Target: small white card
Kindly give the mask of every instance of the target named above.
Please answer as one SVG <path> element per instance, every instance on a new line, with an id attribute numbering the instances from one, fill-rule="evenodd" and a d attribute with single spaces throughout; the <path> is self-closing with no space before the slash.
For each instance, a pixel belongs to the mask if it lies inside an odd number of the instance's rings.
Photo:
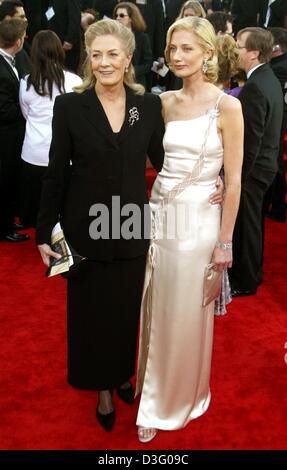
<path id="1" fill-rule="evenodd" d="M 49 21 L 55 16 L 55 12 L 53 7 L 51 5 L 46 12 L 45 14 L 48 21 Z"/>
<path id="2" fill-rule="evenodd" d="M 165 77 L 169 70 L 169 69 L 164 63 L 162 67 L 159 67 L 159 65 L 160 65 L 158 61 L 154 61 L 153 64 L 153 66 L 151 68 L 152 71 L 156 73 L 162 77 Z"/>
<path id="3" fill-rule="evenodd" d="M 147 0 L 136 0 L 136 4 L 142 5 L 146 5 L 147 4 Z"/>

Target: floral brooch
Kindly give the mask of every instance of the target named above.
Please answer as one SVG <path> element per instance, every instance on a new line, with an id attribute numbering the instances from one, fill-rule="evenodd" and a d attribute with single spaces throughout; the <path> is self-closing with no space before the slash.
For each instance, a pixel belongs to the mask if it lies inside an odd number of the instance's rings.
<path id="1" fill-rule="evenodd" d="M 134 123 L 139 120 L 139 113 L 137 107 L 134 107 L 129 110 L 129 119 L 128 119 L 130 127 L 131 125 L 132 127 Z"/>

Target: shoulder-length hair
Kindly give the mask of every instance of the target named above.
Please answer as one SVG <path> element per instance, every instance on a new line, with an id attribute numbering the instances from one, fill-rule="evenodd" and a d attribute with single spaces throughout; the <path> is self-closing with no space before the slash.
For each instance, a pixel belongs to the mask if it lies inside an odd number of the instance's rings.
<path id="1" fill-rule="evenodd" d="M 209 21 L 204 18 L 194 17 L 189 17 L 178 20 L 170 26 L 167 33 L 167 37 L 165 53 L 166 60 L 170 65 L 170 46 L 173 33 L 177 31 L 187 31 L 194 34 L 203 52 L 211 52 L 211 57 L 207 61 L 207 71 L 204 76 L 206 81 L 213 83 L 216 83 L 218 75 L 218 61 L 216 52 L 217 38 L 213 27 Z"/>
<path id="2" fill-rule="evenodd" d="M 27 91 L 32 84 L 37 94 L 41 96 L 49 96 L 52 100 L 53 90 L 53 85 L 55 84 L 61 94 L 65 92 L 65 83 L 64 68 L 65 54 L 60 39 L 53 31 L 47 30 L 42 30 L 37 33 L 33 39 L 31 50 L 31 55 L 32 69 L 27 81 Z"/>
<path id="3" fill-rule="evenodd" d="M 126 9 L 128 14 L 131 19 L 131 22 L 132 30 L 136 32 L 144 32 L 146 29 L 146 24 L 144 19 L 138 7 L 134 4 L 130 2 L 119 2 L 115 7 L 113 11 L 113 18 L 115 19 L 116 14 L 118 9 L 122 8 Z"/>
<path id="4" fill-rule="evenodd" d="M 217 45 L 218 67 L 219 69 L 218 74 L 218 78 L 217 83 L 223 83 L 228 82 L 239 70 L 239 65 L 240 57 L 239 50 L 237 46 L 236 41 L 229 35 L 223 35 L 221 36 L 217 36 Z"/>
<path id="5" fill-rule="evenodd" d="M 84 68 L 84 77 L 82 85 L 74 88 L 74 92 L 81 93 L 85 91 L 85 90 L 93 88 L 96 83 L 96 78 L 92 70 L 91 63 L 91 46 L 95 38 L 106 35 L 110 35 L 120 40 L 127 55 L 133 55 L 135 48 L 135 39 L 132 31 L 115 20 L 108 19 L 106 20 L 101 20 L 90 25 L 85 34 L 85 44 L 87 52 L 87 57 Z M 134 69 L 131 62 L 127 71 L 124 75 L 124 84 L 127 86 L 136 94 L 142 95 L 145 91 L 144 87 L 136 82 L 135 79 Z"/>

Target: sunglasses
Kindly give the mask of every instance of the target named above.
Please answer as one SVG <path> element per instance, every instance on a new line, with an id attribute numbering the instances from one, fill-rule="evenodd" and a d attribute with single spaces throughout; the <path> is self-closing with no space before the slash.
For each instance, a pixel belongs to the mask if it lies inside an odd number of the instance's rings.
<path id="1" fill-rule="evenodd" d="M 115 16 L 117 19 L 118 17 L 123 18 L 129 16 L 128 14 L 120 13 L 116 13 Z"/>

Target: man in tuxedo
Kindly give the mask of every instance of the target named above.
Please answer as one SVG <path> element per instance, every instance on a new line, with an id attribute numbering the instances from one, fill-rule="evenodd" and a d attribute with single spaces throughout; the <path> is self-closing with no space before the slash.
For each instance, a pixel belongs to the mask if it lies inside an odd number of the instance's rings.
<path id="1" fill-rule="evenodd" d="M 26 234 L 21 234 L 14 230 L 15 202 L 19 188 L 19 179 L 21 156 L 21 152 L 25 129 L 25 122 L 20 109 L 19 100 L 19 75 L 15 63 L 15 56 L 22 49 L 26 33 L 27 21 L 16 18 L 9 20 L 3 20 L 0 24 L 0 138 L 1 146 L 0 169 L 0 239 L 12 242 L 18 242 L 28 240 L 29 236 Z"/>
<path id="2" fill-rule="evenodd" d="M 279 82 L 268 64 L 272 56 L 273 38 L 270 32 L 261 28 L 251 27 L 238 31 L 237 40 L 240 56 L 240 65 L 247 75 L 247 81 L 239 96 L 242 106 L 245 127 L 244 144 L 244 156 L 242 174 L 242 185 L 240 205 L 233 238 L 233 252 L 234 256 L 233 265 L 230 271 L 230 278 L 233 295 L 254 295 L 262 281 L 263 229 L 263 204 L 264 196 L 274 179 L 278 167 L 277 158 L 279 149 L 283 110 L 282 90 Z"/>
<path id="3" fill-rule="evenodd" d="M 24 9 L 24 3 L 20 0 L 4 0 L 0 5 L 0 21 L 9 20 L 13 18 L 18 18 L 26 20 L 26 13 Z M 16 62 L 16 66 L 20 79 L 30 73 L 31 69 L 31 62 L 28 53 L 30 51 L 30 47 L 25 39 L 23 48 L 17 53 L 15 57 Z"/>
<path id="4" fill-rule="evenodd" d="M 242 29 L 248 27 L 253 26 L 257 26 L 258 22 L 258 16 L 262 0 L 233 0 L 231 7 L 231 13 L 234 19 L 233 22 L 233 30 L 236 37 L 237 32 Z"/>
<path id="5" fill-rule="evenodd" d="M 260 9 L 259 21 L 259 25 L 263 27 L 280 27 L 287 28 L 287 0 L 261 0 Z"/>

